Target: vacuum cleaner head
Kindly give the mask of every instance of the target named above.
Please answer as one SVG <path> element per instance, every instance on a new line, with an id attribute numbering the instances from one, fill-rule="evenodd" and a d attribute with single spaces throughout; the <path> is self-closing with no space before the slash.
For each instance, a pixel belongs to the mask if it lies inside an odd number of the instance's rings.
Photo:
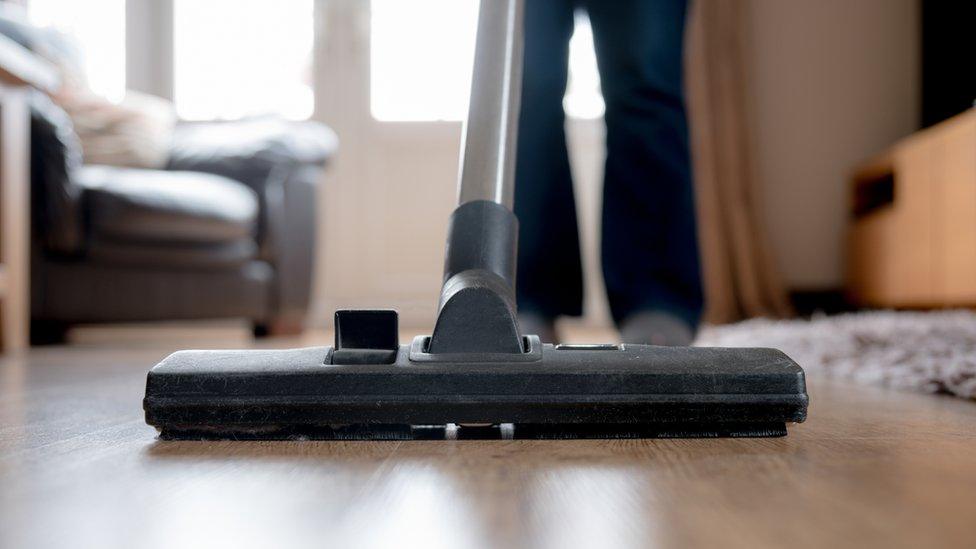
<path id="1" fill-rule="evenodd" d="M 147 422 L 159 429 L 163 438 L 246 438 L 397 439 L 511 436 L 517 438 L 764 436 L 786 435 L 786 423 L 805 420 L 807 400 L 803 370 L 782 352 L 770 349 L 663 347 L 639 345 L 547 345 L 534 336 L 524 337 L 524 352 L 517 355 L 483 353 L 429 354 L 430 337 L 417 337 L 410 346 L 396 346 L 396 317 L 393 311 L 340 311 L 336 346 L 289 350 L 183 351 L 172 354 L 149 372 L 144 404 Z"/>
<path id="2" fill-rule="evenodd" d="M 512 210 L 514 191 L 514 160 L 520 84 L 522 0 L 482 0 L 469 115 L 465 128 L 458 207 L 451 217 L 438 315 L 432 335 L 415 339 L 410 346 L 398 346 L 397 315 L 392 311 L 337 311 L 335 346 L 281 351 L 186 351 L 173 354 L 149 371 L 144 404 L 147 422 L 159 429 L 163 438 L 350 438 L 383 439 L 510 436 L 516 438 L 768 436 L 786 435 L 786 423 L 805 420 L 807 400 L 803 370 L 782 352 L 770 349 L 683 348 L 636 345 L 542 345 L 537 337 L 520 333 L 516 314 L 515 283 L 518 224 Z"/>

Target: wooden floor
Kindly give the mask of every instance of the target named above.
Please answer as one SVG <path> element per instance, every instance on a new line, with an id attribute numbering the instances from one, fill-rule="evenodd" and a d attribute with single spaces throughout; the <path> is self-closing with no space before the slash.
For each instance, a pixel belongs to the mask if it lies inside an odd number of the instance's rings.
<path id="1" fill-rule="evenodd" d="M 294 442 L 160 442 L 142 419 L 141 401 L 146 370 L 167 352 L 184 344 L 164 331 L 151 342 L 128 336 L 98 337 L 78 346 L 37 350 L 24 357 L 0 359 L 0 548 L 85 547 L 109 548 L 170 547 L 567 547 L 976 547 L 976 402 L 933 396 L 900 393 L 812 379 L 810 419 L 780 439 L 605 441 Z M 189 343 L 194 346 L 242 345 L 242 337 L 219 341 L 196 334 Z"/>

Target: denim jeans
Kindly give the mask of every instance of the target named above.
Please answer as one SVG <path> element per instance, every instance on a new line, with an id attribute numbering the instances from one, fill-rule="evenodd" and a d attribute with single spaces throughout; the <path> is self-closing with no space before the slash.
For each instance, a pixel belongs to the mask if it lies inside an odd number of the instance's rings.
<path id="1" fill-rule="evenodd" d="M 574 27 L 574 10 L 584 9 L 590 17 L 606 110 L 606 158 L 602 212 L 601 263 L 612 315 L 618 323 L 634 312 L 655 310 L 674 314 L 695 328 L 700 320 L 703 303 L 682 76 L 683 42 L 686 0 L 527 0 L 525 19 L 525 56 L 517 153 L 515 210 L 520 222 L 517 290 L 520 309 L 547 316 L 578 315 L 582 312 L 582 273 L 577 221 L 564 126 L 563 98 L 567 83 L 568 43 Z"/>

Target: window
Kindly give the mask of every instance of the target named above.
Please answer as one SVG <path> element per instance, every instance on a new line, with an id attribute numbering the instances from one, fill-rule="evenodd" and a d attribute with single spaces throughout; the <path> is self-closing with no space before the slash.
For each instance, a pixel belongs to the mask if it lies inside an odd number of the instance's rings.
<path id="1" fill-rule="evenodd" d="M 313 35 L 313 0 L 174 0 L 174 98 L 177 112 L 181 118 L 193 120 L 234 119 L 252 115 L 275 113 L 294 119 L 307 119 L 313 112 L 314 102 L 311 84 Z"/>
<path id="2" fill-rule="evenodd" d="M 58 30 L 69 38 L 80 54 L 80 70 L 94 92 L 110 100 L 120 101 L 125 94 L 125 0 L 87 0 L 83 2 L 75 0 L 29 0 L 28 15 L 33 24 Z"/>
<path id="3" fill-rule="evenodd" d="M 371 0 L 370 101 L 373 118 L 382 121 L 416 121 L 461 120 L 467 116 L 478 13 L 478 0 Z M 570 78 L 564 105 L 569 116 L 579 118 L 599 118 L 604 110 L 588 18 L 581 12 L 576 19 L 576 28 L 570 44 Z"/>
<path id="4" fill-rule="evenodd" d="M 478 0 L 371 0 L 370 68 L 371 110 L 374 118 L 384 121 L 462 120 L 467 114 L 478 11 Z"/>

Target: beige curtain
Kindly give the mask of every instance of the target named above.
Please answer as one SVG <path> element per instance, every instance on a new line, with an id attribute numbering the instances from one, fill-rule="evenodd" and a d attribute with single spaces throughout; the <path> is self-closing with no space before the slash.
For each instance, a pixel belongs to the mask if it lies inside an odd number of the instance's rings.
<path id="1" fill-rule="evenodd" d="M 776 267 L 761 217 L 761 198 L 755 174 L 747 49 L 747 0 L 700 0 L 692 3 L 687 40 L 686 77 L 704 283 L 706 299 L 705 321 L 713 323 L 723 323 L 756 316 L 778 317 L 791 315 L 791 309 L 784 286 Z"/>

